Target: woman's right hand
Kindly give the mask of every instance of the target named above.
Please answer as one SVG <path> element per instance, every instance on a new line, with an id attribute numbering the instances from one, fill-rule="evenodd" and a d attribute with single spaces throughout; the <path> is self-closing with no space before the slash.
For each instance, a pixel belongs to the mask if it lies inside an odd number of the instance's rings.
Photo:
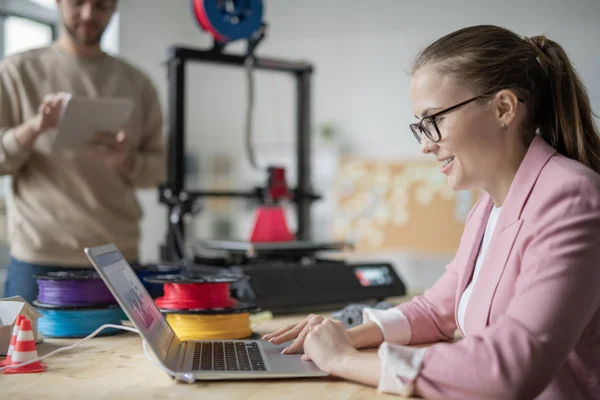
<path id="1" fill-rule="evenodd" d="M 299 323 L 286 326 L 272 333 L 263 336 L 262 338 L 274 344 L 279 344 L 295 339 L 294 342 L 287 347 L 282 352 L 282 354 L 291 354 L 303 349 L 304 341 L 307 334 L 316 326 L 322 323 L 325 319 L 318 315 L 311 314 L 303 321 Z"/>

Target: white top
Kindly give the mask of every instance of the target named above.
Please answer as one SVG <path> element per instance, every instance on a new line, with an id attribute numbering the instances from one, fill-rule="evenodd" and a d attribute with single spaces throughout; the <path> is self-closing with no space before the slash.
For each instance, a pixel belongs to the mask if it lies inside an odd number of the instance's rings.
<path id="1" fill-rule="evenodd" d="M 472 293 L 473 287 L 480 271 L 486 253 L 499 215 L 502 208 L 493 207 L 489 217 L 480 249 L 476 262 L 472 279 L 460 298 L 457 314 L 457 321 L 459 327 L 466 336 L 466 332 L 464 322 L 465 314 L 470 297 Z"/>

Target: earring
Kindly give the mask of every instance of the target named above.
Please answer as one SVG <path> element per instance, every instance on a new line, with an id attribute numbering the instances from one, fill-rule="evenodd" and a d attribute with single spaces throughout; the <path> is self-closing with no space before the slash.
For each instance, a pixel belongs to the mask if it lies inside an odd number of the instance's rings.
<path id="1" fill-rule="evenodd" d="M 506 123 L 503 125 L 503 129 L 506 131 L 507 131 L 508 125 Z"/>

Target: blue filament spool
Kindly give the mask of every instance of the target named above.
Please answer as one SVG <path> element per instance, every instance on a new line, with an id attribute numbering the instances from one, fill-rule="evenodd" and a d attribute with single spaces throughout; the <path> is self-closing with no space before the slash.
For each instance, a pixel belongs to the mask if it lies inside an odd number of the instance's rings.
<path id="1" fill-rule="evenodd" d="M 192 9 L 197 20 L 201 27 L 212 34 L 220 41 L 231 41 L 243 39 L 249 39 L 257 31 L 261 29 L 264 9 L 262 0 L 230 0 L 226 1 L 212 0 L 192 0 Z"/>
<path id="2" fill-rule="evenodd" d="M 107 307 L 87 308 L 76 308 L 58 307 L 47 305 L 34 301 L 33 303 L 36 308 L 42 315 L 38 320 L 38 330 L 44 337 L 59 338 L 79 338 L 87 336 L 103 325 L 107 324 L 120 325 L 124 315 L 123 311 L 119 306 L 115 305 Z M 102 336 L 113 335 L 122 332 L 114 328 L 108 328 L 101 331 L 97 336 Z"/>

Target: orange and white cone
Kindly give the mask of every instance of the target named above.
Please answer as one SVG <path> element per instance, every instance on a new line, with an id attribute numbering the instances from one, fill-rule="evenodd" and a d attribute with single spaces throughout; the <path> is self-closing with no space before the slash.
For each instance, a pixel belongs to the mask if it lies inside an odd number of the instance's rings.
<path id="1" fill-rule="evenodd" d="M 21 323 L 13 353 L 11 359 L 10 365 L 18 365 L 32 360 L 38 358 L 38 354 L 30 320 L 25 317 Z M 36 361 L 29 364 L 18 367 L 11 368 L 7 368 L 2 371 L 5 374 L 32 373 L 43 372 L 47 366 L 39 361 Z"/>
<path id="2" fill-rule="evenodd" d="M 15 322 L 6 357 L 3 361 L 0 361 L 0 368 L 5 366 L 10 365 L 12 356 L 17 339 L 18 331 L 19 333 L 21 323 L 25 316 L 19 314 Z"/>

